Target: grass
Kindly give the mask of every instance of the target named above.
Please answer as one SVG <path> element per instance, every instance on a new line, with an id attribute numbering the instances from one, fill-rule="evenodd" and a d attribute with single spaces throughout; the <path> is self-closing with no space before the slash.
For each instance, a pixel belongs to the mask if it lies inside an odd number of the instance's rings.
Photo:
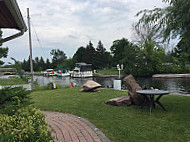
<path id="1" fill-rule="evenodd" d="M 168 95 L 164 96 L 161 101 L 167 109 L 168 111 L 164 111 L 157 105 L 150 116 L 148 107 L 141 109 L 137 106 L 123 107 L 112 106 L 104 104 L 105 101 L 111 98 L 120 96 L 127 95 L 127 91 L 117 91 L 110 89 L 101 89 L 99 93 L 89 93 L 79 92 L 80 88 L 65 88 L 63 89 L 52 90 L 46 91 L 36 91 L 31 94 L 34 103 L 33 105 L 43 110 L 56 111 L 73 114 L 84 118 L 88 120 L 94 124 L 113 142 L 145 142 L 150 141 L 159 142 L 163 141 L 172 142 L 185 142 L 190 141 L 190 103 L 190 97 L 186 96 Z"/>
<path id="2" fill-rule="evenodd" d="M 0 78 L 0 85 L 4 86 L 7 85 L 14 85 L 27 84 L 27 82 L 22 80 L 22 79 L 16 77 L 13 77 L 9 78 L 5 78 L 7 79 L 3 78 Z"/>
<path id="3" fill-rule="evenodd" d="M 103 70 L 98 70 L 97 73 L 99 74 L 112 75 L 116 75 L 114 74 L 118 75 L 118 70 L 116 69 L 107 69 Z M 124 73 L 122 69 L 121 74 L 123 74 Z"/>

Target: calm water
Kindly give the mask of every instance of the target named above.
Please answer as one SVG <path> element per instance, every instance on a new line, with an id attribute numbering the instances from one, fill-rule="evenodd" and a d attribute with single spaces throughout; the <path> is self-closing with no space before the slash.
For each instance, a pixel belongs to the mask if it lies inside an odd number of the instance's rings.
<path id="1" fill-rule="evenodd" d="M 186 94 L 190 95 L 190 78 L 172 78 L 168 79 L 158 78 L 135 78 L 137 82 L 142 87 L 150 88 L 151 87 L 159 89 L 166 90 L 170 91 L 170 93 L 175 94 Z M 108 88 L 113 87 L 113 82 L 114 78 L 102 78 L 98 77 L 90 78 L 78 78 L 62 77 L 64 78 L 59 77 L 55 77 L 56 81 L 59 85 L 65 86 L 69 86 L 70 81 L 78 86 L 82 86 L 86 81 L 90 79 L 95 81 L 99 83 L 105 88 L 110 87 Z M 45 85 L 50 82 L 53 82 L 53 78 L 52 77 L 36 76 L 35 77 L 35 78 L 40 85 Z"/>
<path id="2" fill-rule="evenodd" d="M 137 81 L 141 87 L 144 87 L 145 84 L 147 88 L 153 87 L 154 88 L 163 89 L 161 90 L 166 90 L 170 91 L 171 94 L 186 94 L 190 95 L 190 78 L 170 78 L 166 79 L 162 78 L 136 78 Z"/>
<path id="3" fill-rule="evenodd" d="M 142 87 L 150 88 L 151 87 L 159 89 L 166 90 L 170 91 L 171 94 L 179 94 L 190 95 L 190 78 L 172 78 L 168 79 L 160 78 L 135 78 L 137 82 Z M 64 86 L 69 86 L 70 82 L 77 85 L 78 86 L 82 86 L 86 81 L 90 79 L 95 81 L 99 83 L 105 88 L 110 87 L 108 88 L 113 87 L 113 82 L 114 78 L 102 78 L 98 77 L 90 78 L 78 78 L 62 77 L 64 78 L 59 77 L 55 77 L 57 84 Z M 53 78 L 51 77 L 38 76 L 34 76 L 34 78 L 38 83 L 40 86 L 46 85 L 50 82 L 53 82 Z M 9 76 L 2 76 L 1 78 L 6 78 Z"/>

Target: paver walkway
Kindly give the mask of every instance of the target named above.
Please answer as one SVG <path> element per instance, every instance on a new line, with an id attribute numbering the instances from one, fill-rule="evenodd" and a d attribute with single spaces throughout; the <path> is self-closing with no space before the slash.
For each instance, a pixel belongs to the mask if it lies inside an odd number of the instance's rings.
<path id="1" fill-rule="evenodd" d="M 53 112 L 43 111 L 46 117 L 45 118 L 47 123 L 48 123 L 50 130 L 51 132 L 52 130 L 52 135 L 54 138 L 55 142 L 110 142 L 110 140 L 97 128 L 94 125 L 88 121 L 84 119 L 70 114 L 66 114 L 57 112 Z"/>

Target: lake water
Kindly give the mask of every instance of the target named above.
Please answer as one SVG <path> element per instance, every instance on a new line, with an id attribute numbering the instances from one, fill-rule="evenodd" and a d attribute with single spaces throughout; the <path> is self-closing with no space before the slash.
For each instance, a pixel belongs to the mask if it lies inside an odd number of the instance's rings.
<path id="1" fill-rule="evenodd" d="M 135 78 L 138 84 L 142 87 L 150 88 L 151 87 L 164 90 L 168 90 L 171 94 L 177 94 L 190 95 L 190 78 L 167 78 L 169 79 L 163 78 L 141 78 L 137 77 L 139 78 Z M 70 82 L 78 86 L 82 86 L 86 81 L 90 79 L 95 81 L 99 83 L 105 88 L 109 88 L 113 87 L 113 83 L 114 79 L 113 77 L 107 78 L 96 77 L 90 78 L 77 78 L 63 77 L 63 78 L 54 76 L 57 83 L 58 84 L 62 86 L 69 86 Z M 36 80 L 40 86 L 46 85 L 50 82 L 52 82 L 54 81 L 53 77 L 35 76 L 34 75 L 34 80 Z M 0 76 L 0 78 L 6 78 L 9 76 Z"/>
<path id="2" fill-rule="evenodd" d="M 171 94 L 179 94 L 190 95 L 190 78 L 167 78 L 169 79 L 163 78 L 143 78 L 137 77 L 139 78 L 135 78 L 138 84 L 142 87 L 150 88 L 151 87 L 159 89 L 166 90 L 170 91 Z M 62 77 L 64 78 L 59 77 L 55 77 L 57 84 L 64 86 L 69 86 L 70 82 L 77 85 L 78 86 L 82 86 L 88 79 L 93 80 L 99 83 L 105 88 L 109 88 L 113 87 L 113 85 L 114 77 L 106 78 L 97 77 L 89 78 L 78 78 Z M 53 78 L 52 77 L 36 76 L 34 77 L 40 85 L 45 85 L 50 82 L 53 82 Z"/>

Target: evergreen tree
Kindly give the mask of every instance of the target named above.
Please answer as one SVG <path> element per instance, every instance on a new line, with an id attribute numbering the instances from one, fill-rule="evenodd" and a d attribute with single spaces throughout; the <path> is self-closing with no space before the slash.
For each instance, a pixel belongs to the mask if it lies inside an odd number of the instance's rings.
<path id="1" fill-rule="evenodd" d="M 76 62 L 84 62 L 84 58 L 86 53 L 86 48 L 82 46 L 79 48 L 78 49 L 74 55 L 73 58 Z"/>
<path id="2" fill-rule="evenodd" d="M 33 66 L 33 70 L 36 71 L 40 71 L 39 60 L 39 58 L 37 57 L 35 57 Z"/>
<path id="3" fill-rule="evenodd" d="M 45 64 L 46 68 L 47 69 L 51 68 L 51 64 L 48 58 L 46 60 L 46 66 Z"/>
<path id="4" fill-rule="evenodd" d="M 46 68 L 46 67 L 43 57 L 41 55 L 39 63 L 40 68 L 41 66 L 40 70 L 45 70 Z"/>
<path id="5" fill-rule="evenodd" d="M 99 41 L 96 49 L 96 67 L 100 69 L 101 69 L 108 66 L 110 57 L 110 55 L 107 51 L 106 53 L 106 50 L 103 45 L 101 41 Z"/>
<path id="6" fill-rule="evenodd" d="M 24 59 L 22 63 L 22 69 L 26 71 L 28 70 L 27 63 L 28 62 Z"/>
<path id="7" fill-rule="evenodd" d="M 95 55 L 96 57 L 96 52 L 94 47 L 91 41 L 89 41 L 89 43 L 86 47 L 86 54 L 84 56 L 84 62 L 91 64 L 92 64 L 93 68 L 95 68 L 96 59 Z"/>

